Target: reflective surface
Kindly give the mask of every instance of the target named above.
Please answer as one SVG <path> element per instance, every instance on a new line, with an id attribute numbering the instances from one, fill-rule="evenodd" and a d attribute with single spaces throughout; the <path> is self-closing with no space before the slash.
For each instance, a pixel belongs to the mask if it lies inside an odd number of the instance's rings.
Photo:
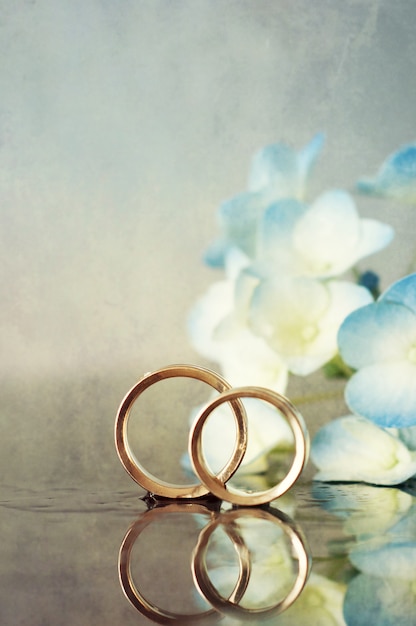
<path id="1" fill-rule="evenodd" d="M 196 623 L 197 619 L 182 616 L 205 613 L 204 620 L 226 624 L 250 623 L 283 624 L 375 624 L 410 625 L 415 623 L 416 605 L 416 501 L 411 489 L 379 488 L 361 485 L 332 485 L 299 483 L 267 512 L 259 510 L 246 520 L 244 509 L 229 510 L 214 499 L 191 504 L 165 502 L 156 506 L 156 501 L 140 499 L 144 494 L 133 487 L 120 492 L 77 490 L 32 491 L 4 489 L 1 500 L 1 616 L 3 624 L 103 624 Z M 257 528 L 253 518 L 272 515 L 286 522 L 290 517 L 296 521 L 294 526 L 309 546 L 313 564 L 305 588 L 290 608 L 278 615 L 270 615 L 261 609 L 282 600 L 294 583 L 296 572 L 291 563 L 299 558 L 289 548 L 281 529 L 272 525 Z M 258 614 L 230 612 L 224 619 L 198 593 L 192 575 L 192 561 L 201 532 L 215 521 L 228 516 L 237 516 L 232 525 L 212 534 L 203 562 L 210 580 L 217 593 L 227 599 L 237 589 L 233 599 L 244 609 L 256 608 Z M 120 567 L 126 569 L 126 538 L 130 536 L 129 556 L 132 580 L 146 599 L 168 616 L 167 621 L 156 619 L 137 610 L 125 597 L 119 580 L 117 564 L 120 550 Z M 248 567 L 244 561 L 247 548 L 251 559 Z M 236 537 L 242 538 L 239 548 L 235 547 Z M 286 512 L 277 513 L 277 506 Z"/>

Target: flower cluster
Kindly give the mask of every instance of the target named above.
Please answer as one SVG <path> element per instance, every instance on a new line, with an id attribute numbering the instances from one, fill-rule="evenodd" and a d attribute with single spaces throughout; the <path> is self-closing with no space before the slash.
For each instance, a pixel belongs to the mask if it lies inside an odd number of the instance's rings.
<path id="1" fill-rule="evenodd" d="M 256 518 L 246 518 L 235 523 L 235 529 L 239 534 L 251 557 L 251 570 L 249 580 L 241 606 L 252 613 L 249 623 L 258 626 L 294 626 L 300 624 L 306 624 L 346 626 L 342 613 L 344 597 L 347 589 L 346 585 L 311 571 L 301 594 L 294 603 L 277 615 L 268 608 L 276 605 L 286 597 L 293 586 L 295 577 L 293 547 L 288 544 L 288 539 L 282 529 Z M 207 563 L 211 580 L 217 591 L 225 598 L 233 587 L 235 579 L 235 554 L 231 553 L 229 537 L 223 532 L 213 534 L 210 541 L 211 558 L 208 554 Z M 244 622 L 225 615 L 221 622 L 225 626 L 238 626 Z M 294 527 L 296 523 L 287 516 L 287 520 Z"/>
<path id="2" fill-rule="evenodd" d="M 352 414 L 327 424 L 313 442 L 312 457 L 319 470 L 317 478 L 323 480 L 356 480 L 386 484 L 396 484 L 416 474 L 416 347 L 416 275 L 409 276 L 395 284 L 374 303 L 377 278 L 373 273 L 359 274 L 356 268 L 360 260 L 386 247 L 393 238 L 393 229 L 380 221 L 361 217 L 351 194 L 339 189 L 324 191 L 315 198 L 310 196 L 311 175 L 323 144 L 323 135 L 318 135 L 298 153 L 285 144 L 269 145 L 254 156 L 248 182 L 248 190 L 223 203 L 217 212 L 221 235 L 208 249 L 205 259 L 208 264 L 223 271 L 223 275 L 196 303 L 188 319 L 191 342 L 201 355 L 218 364 L 224 375 L 232 385 L 261 385 L 284 393 L 290 375 L 307 376 L 339 357 L 353 375 L 346 386 L 345 397 Z M 411 201 L 416 198 L 416 145 L 410 145 L 389 157 L 375 178 L 356 183 L 360 192 Z M 251 438 L 260 442 L 268 441 L 268 450 L 279 444 L 270 431 L 269 421 L 258 418 L 252 426 Z M 250 462 L 265 452 L 260 445 L 250 455 Z M 351 454 L 357 456 L 357 462 L 351 463 Z"/>
<path id="3" fill-rule="evenodd" d="M 313 442 L 312 457 L 320 471 L 316 477 L 321 480 L 354 480 L 387 485 L 399 484 L 416 475 L 416 273 L 400 280 L 390 287 L 378 300 L 351 313 L 341 326 L 338 337 L 339 349 L 343 358 L 355 371 L 345 387 L 345 400 L 354 414 L 332 421 L 320 431 Z"/>

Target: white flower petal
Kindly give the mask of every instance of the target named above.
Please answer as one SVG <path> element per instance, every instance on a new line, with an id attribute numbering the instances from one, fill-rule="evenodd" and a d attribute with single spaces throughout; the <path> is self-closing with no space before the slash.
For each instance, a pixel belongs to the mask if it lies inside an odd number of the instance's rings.
<path id="1" fill-rule="evenodd" d="M 330 296 L 330 305 L 322 316 L 319 322 L 319 332 L 310 348 L 308 354 L 305 354 L 303 364 L 299 358 L 296 364 L 292 359 L 288 360 L 289 368 L 295 373 L 299 375 L 306 375 L 317 369 L 334 357 L 337 351 L 337 337 L 340 326 L 346 317 L 354 310 L 372 301 L 372 297 L 370 293 L 367 289 L 349 282 L 332 280 L 325 284 Z"/>
<path id="2" fill-rule="evenodd" d="M 275 351 L 271 349 L 261 337 L 256 336 L 247 329 L 242 329 L 231 342 L 224 346 L 219 360 L 224 377 L 234 386 L 255 385 L 270 388 L 283 394 L 288 383 L 288 369 L 284 362 Z"/>
<path id="3" fill-rule="evenodd" d="M 265 339 L 268 343 L 287 363 L 290 370 L 299 375 L 306 375 L 319 368 L 337 353 L 337 335 L 339 327 L 345 317 L 355 308 L 371 300 L 371 296 L 365 288 L 346 282 L 331 281 L 324 283 L 313 279 L 299 277 L 291 279 L 279 278 L 262 280 L 254 292 L 250 312 L 250 324 L 254 331 Z"/>
<path id="4" fill-rule="evenodd" d="M 250 265 L 250 260 L 248 256 L 237 247 L 231 247 L 227 252 L 225 259 L 225 273 L 227 278 L 232 281 L 235 281 L 243 270 Z"/>
<path id="5" fill-rule="evenodd" d="M 276 240 L 276 249 L 275 256 L 282 255 L 280 249 L 284 250 L 288 259 L 290 249 L 293 272 L 316 277 L 331 277 L 343 273 L 364 257 L 378 251 L 390 243 L 394 233 L 391 227 L 374 220 L 360 219 L 353 200 L 349 194 L 341 190 L 333 190 L 323 194 L 308 207 L 303 207 L 303 211 L 292 214 L 290 219 L 288 210 L 286 219 L 280 215 L 280 222 L 284 224 L 286 237 L 286 242 L 284 246 L 275 234 L 269 236 L 271 241 Z M 270 219 L 269 229 L 273 227 L 273 223 Z"/>
<path id="6" fill-rule="evenodd" d="M 307 278 L 297 278 L 291 279 L 278 278 L 261 281 L 253 295 L 250 322 L 255 332 L 264 337 L 273 348 L 284 357 L 289 356 L 303 355 L 307 350 L 308 344 L 314 340 L 319 331 L 319 320 L 329 306 L 329 294 L 325 286 L 318 282 Z"/>
<path id="7" fill-rule="evenodd" d="M 314 438 L 311 450 L 311 457 L 313 462 L 319 470 L 314 479 L 325 481 L 359 481 L 383 485 L 389 485 L 400 484 L 416 473 L 416 454 L 410 452 L 401 441 L 364 418 L 356 416 L 347 416 L 333 421 L 322 428 Z"/>
<path id="8" fill-rule="evenodd" d="M 297 253 L 303 260 L 305 271 L 311 275 L 331 275 L 341 267 L 341 271 L 351 266 L 356 257 L 355 252 L 360 242 L 360 222 L 356 208 L 351 196 L 345 192 L 336 190 L 327 192 L 319 197 L 297 223 L 293 235 L 293 244 Z"/>
<path id="9" fill-rule="evenodd" d="M 389 245 L 394 237 L 394 230 L 391 226 L 372 219 L 361 219 L 361 235 L 358 247 L 355 253 L 355 259 L 354 263 L 362 258 L 364 258 L 381 250 L 388 245 Z"/>
<path id="10" fill-rule="evenodd" d="M 188 330 L 191 341 L 196 350 L 203 356 L 214 361 L 220 358 L 222 349 L 221 342 L 215 339 L 215 331 L 220 322 L 232 312 L 234 301 L 234 284 L 230 281 L 225 280 L 214 283 L 200 299 L 196 303 L 190 313 L 188 320 Z"/>

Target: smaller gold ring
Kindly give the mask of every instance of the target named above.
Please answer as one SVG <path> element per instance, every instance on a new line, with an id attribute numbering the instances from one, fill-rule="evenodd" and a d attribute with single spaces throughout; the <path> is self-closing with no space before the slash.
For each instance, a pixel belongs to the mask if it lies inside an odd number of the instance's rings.
<path id="1" fill-rule="evenodd" d="M 178 485 L 160 480 L 145 469 L 137 459 L 129 446 L 127 432 L 128 421 L 133 404 L 144 391 L 153 384 L 167 378 L 178 377 L 187 377 L 196 379 L 206 383 L 215 389 L 220 393 L 231 388 L 228 382 L 218 374 L 206 368 L 189 365 L 171 365 L 147 374 L 138 381 L 126 395 L 120 406 L 116 417 L 115 428 L 115 445 L 120 461 L 128 473 L 138 484 L 151 493 L 168 498 L 196 498 L 209 494 L 209 489 L 203 484 Z M 218 474 L 219 480 L 225 482 L 236 472 L 243 458 L 247 443 L 247 427 L 245 410 L 241 402 L 237 399 L 231 401 L 233 413 L 237 428 L 237 433 L 234 450 L 228 462 Z"/>
<path id="2" fill-rule="evenodd" d="M 197 416 L 191 428 L 189 436 L 189 454 L 195 473 L 210 492 L 219 498 L 237 505 L 252 506 L 268 503 L 284 494 L 296 481 L 300 475 L 307 460 L 309 449 L 309 439 L 305 424 L 301 415 L 288 399 L 274 391 L 259 387 L 242 387 L 225 391 L 211 401 Z M 202 433 L 204 424 L 213 410 L 223 403 L 233 401 L 239 398 L 256 398 L 272 404 L 285 416 L 294 435 L 295 447 L 294 458 L 287 474 L 278 484 L 267 490 L 256 492 L 247 492 L 225 485 L 225 481 L 211 471 L 205 460 L 202 447 Z"/>

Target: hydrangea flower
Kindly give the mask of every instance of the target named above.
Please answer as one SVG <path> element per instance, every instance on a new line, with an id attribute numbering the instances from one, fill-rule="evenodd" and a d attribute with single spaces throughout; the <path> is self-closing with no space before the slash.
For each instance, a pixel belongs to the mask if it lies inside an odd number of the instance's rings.
<path id="1" fill-rule="evenodd" d="M 409 450 L 403 442 L 385 429 L 380 428 L 365 418 L 358 416 L 350 415 L 332 421 L 319 430 L 312 443 L 311 450 L 311 458 L 318 471 L 314 478 L 321 481 L 358 481 L 381 485 L 394 485 L 402 483 L 416 474 L 416 452 Z"/>
<path id="2" fill-rule="evenodd" d="M 376 302 L 355 311 L 346 318 L 341 327 L 338 336 L 338 342 L 341 355 L 345 362 L 357 371 L 348 382 L 345 392 L 346 402 L 352 411 L 369 419 L 381 426 L 403 428 L 416 425 L 416 274 L 412 274 L 393 284 Z"/>
<path id="3" fill-rule="evenodd" d="M 223 267 L 228 249 L 237 247 L 253 259 L 256 255 L 256 244 L 258 223 L 267 207 L 271 204 L 283 198 L 296 198 L 300 200 L 305 198 L 306 189 L 311 170 L 323 145 L 323 137 L 320 133 L 298 153 L 284 143 L 279 143 L 267 146 L 254 156 L 249 180 L 248 191 L 240 194 L 223 203 L 219 208 L 218 217 L 219 225 L 223 235 L 208 250 L 205 256 L 205 260 L 209 265 Z"/>
<path id="4" fill-rule="evenodd" d="M 278 276 L 260 281 L 254 290 L 249 312 L 250 326 L 256 334 L 263 338 L 267 343 L 286 363 L 290 371 L 299 375 L 307 375 L 321 367 L 337 353 L 337 334 L 340 324 L 351 311 L 372 301 L 371 293 L 363 287 L 344 281 L 332 280 L 325 282 L 305 277 L 290 278 Z"/>
<path id="5" fill-rule="evenodd" d="M 357 189 L 362 193 L 393 198 L 412 204 L 416 204 L 416 144 L 410 144 L 404 146 L 397 151 L 393 153 L 384 161 L 375 177 L 362 179 L 357 184 Z"/>
<path id="6" fill-rule="evenodd" d="M 211 286 L 207 293 L 197 302 L 190 315 L 189 326 L 191 341 L 200 354 L 221 364 L 224 375 L 233 385 L 258 384 L 283 392 L 287 383 L 288 370 L 299 375 L 307 375 L 322 366 L 337 354 L 337 333 L 342 322 L 350 312 L 372 301 L 372 296 L 367 289 L 349 282 L 332 280 L 324 282 L 305 277 L 287 278 L 280 275 L 262 280 L 244 270 L 236 281 L 220 281 Z"/>
<path id="7" fill-rule="evenodd" d="M 362 258 L 379 251 L 391 242 L 394 232 L 391 227 L 376 220 L 360 218 L 352 197 L 343 190 L 333 190 L 320 195 L 310 206 L 293 199 L 287 199 L 273 204 L 265 211 L 259 226 L 258 249 L 257 256 L 261 268 L 268 273 L 283 272 L 287 275 L 299 275 L 315 277 L 331 277 L 340 275 L 352 267 Z"/>

